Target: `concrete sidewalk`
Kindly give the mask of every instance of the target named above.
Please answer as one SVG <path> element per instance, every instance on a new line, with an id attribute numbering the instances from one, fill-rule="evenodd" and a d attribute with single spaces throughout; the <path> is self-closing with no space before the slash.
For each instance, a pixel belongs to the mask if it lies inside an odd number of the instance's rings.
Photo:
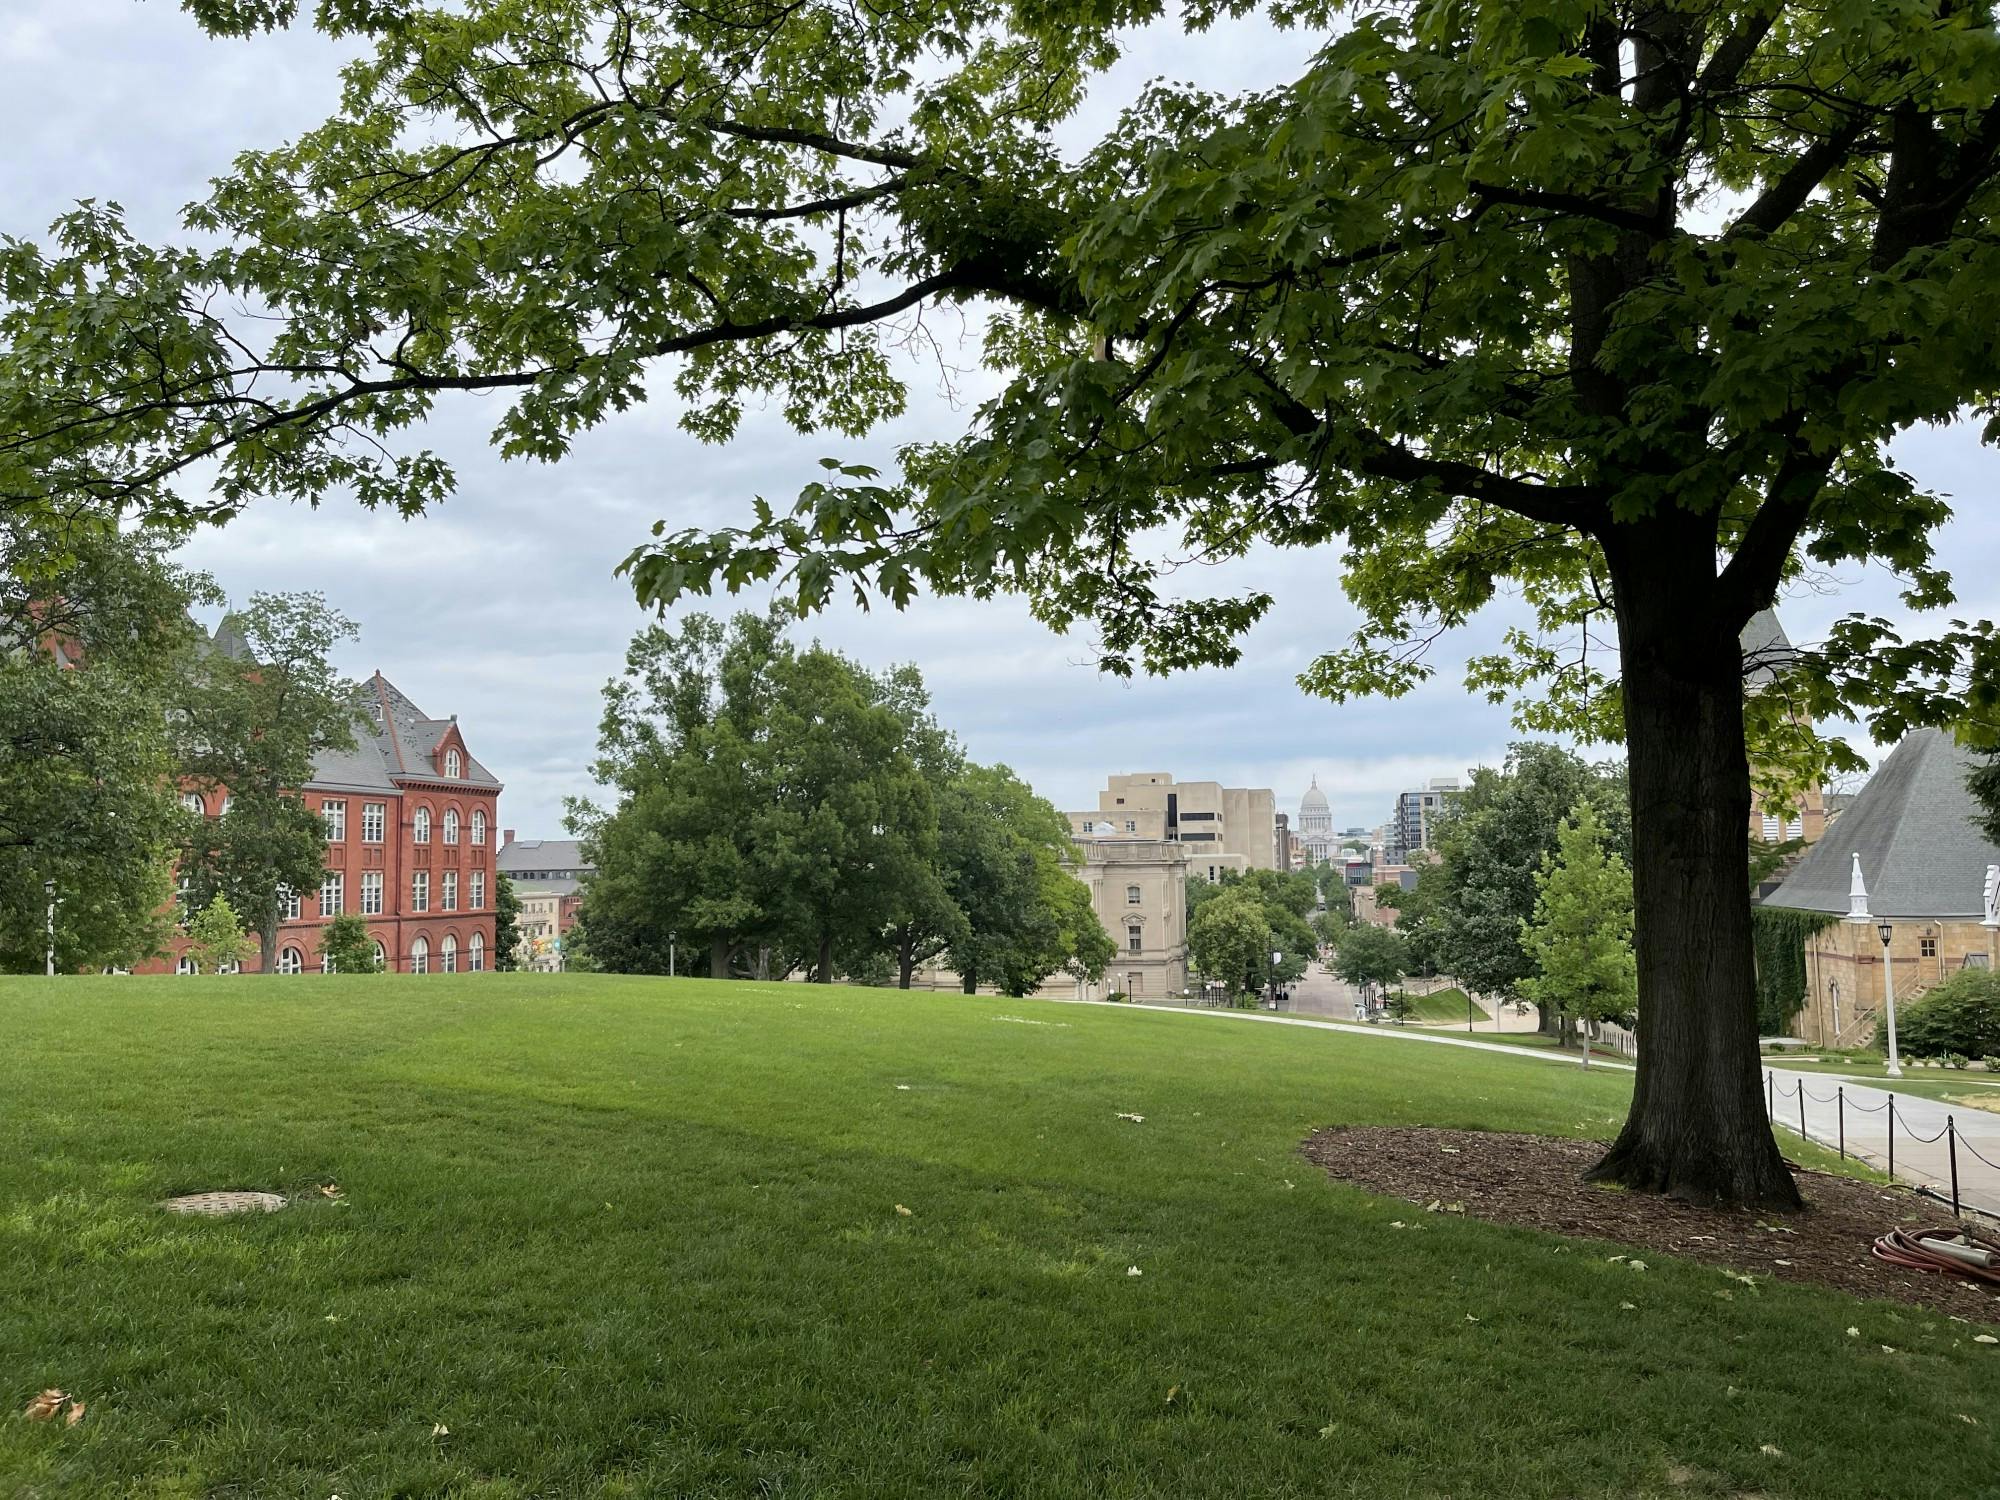
<path id="1" fill-rule="evenodd" d="M 1802 1103 L 1804 1135 L 1822 1145 L 1838 1148 L 1844 1139 L 1846 1153 L 1887 1171 L 1892 1098 L 1895 1124 L 1894 1176 L 1951 1198 L 1953 1139 L 1955 1133 L 1959 1200 L 1987 1214 L 2000 1214 L 2000 1115 L 1884 1088 L 1876 1084 L 1830 1075 L 1767 1067 L 1767 1094 L 1775 1124 L 1800 1134 Z"/>

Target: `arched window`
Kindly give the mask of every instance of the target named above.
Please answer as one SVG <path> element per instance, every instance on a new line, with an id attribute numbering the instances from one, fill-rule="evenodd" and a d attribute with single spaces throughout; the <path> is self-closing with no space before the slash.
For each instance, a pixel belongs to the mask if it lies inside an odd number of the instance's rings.
<path id="1" fill-rule="evenodd" d="M 481 810 L 475 810 L 471 817 L 471 843 L 476 846 L 483 846 L 486 841 L 487 822 L 485 813 Z"/>
<path id="2" fill-rule="evenodd" d="M 378 970 L 387 970 L 387 956 L 384 944 L 377 940 L 373 946 L 374 959 Z"/>
<path id="3" fill-rule="evenodd" d="M 455 845 L 459 843 L 460 819 L 458 811 L 454 808 L 446 810 L 443 820 L 443 843 L 447 845 Z"/>
<path id="4" fill-rule="evenodd" d="M 462 761 L 460 753 L 456 748 L 451 748 L 446 751 L 444 759 L 444 774 L 447 778 L 456 779 L 462 775 Z"/>
<path id="5" fill-rule="evenodd" d="M 426 938 L 419 936 L 412 940 L 410 951 L 410 972 L 414 974 L 424 974 L 428 972 L 429 946 Z"/>
<path id="6" fill-rule="evenodd" d="M 431 840 L 431 811 L 426 807 L 419 807 L 414 814 L 412 841 L 417 844 L 429 844 Z"/>
<path id="7" fill-rule="evenodd" d="M 189 956 L 183 956 L 178 960 L 175 974 L 185 976 L 199 974 L 199 964 Z"/>
<path id="8" fill-rule="evenodd" d="M 476 932 L 469 938 L 467 968 L 469 972 L 481 972 L 484 967 L 484 945 L 483 934 Z"/>
<path id="9" fill-rule="evenodd" d="M 206 810 L 204 800 L 198 792 L 188 791 L 182 793 L 179 800 L 183 808 L 197 816 L 204 815 Z"/>
<path id="10" fill-rule="evenodd" d="M 1140 905 L 1142 899 L 1141 888 L 1137 885 L 1128 885 L 1126 889 L 1126 898 L 1128 905 Z"/>
<path id="11" fill-rule="evenodd" d="M 294 975 L 303 973 L 304 959 L 301 950 L 295 947 L 287 946 L 280 953 L 276 971 L 281 974 Z"/>
<path id="12" fill-rule="evenodd" d="M 456 972 L 457 962 L 457 941 L 454 935 L 448 934 L 442 939 L 440 958 L 440 971 L 446 973 Z"/>
<path id="13" fill-rule="evenodd" d="M 229 793 L 225 791 L 221 796 L 217 810 L 217 816 L 226 816 L 229 811 L 232 799 Z"/>

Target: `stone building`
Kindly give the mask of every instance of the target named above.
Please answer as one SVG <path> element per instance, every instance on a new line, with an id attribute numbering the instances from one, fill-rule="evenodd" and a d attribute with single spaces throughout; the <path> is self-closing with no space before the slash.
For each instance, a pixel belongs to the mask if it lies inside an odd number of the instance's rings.
<path id="1" fill-rule="evenodd" d="M 289 893 L 279 928 L 277 972 L 293 974 L 321 969 L 319 932 L 337 913 L 354 912 L 364 917 L 384 970 L 417 973 L 479 971 L 492 967 L 494 930 L 493 856 L 497 845 L 496 805 L 501 783 L 471 754 L 456 717 L 432 719 L 377 671 L 363 686 L 363 713 L 355 725 L 353 750 L 321 752 L 300 796 L 322 818 L 326 837 L 325 869 L 318 891 Z M 185 936 L 176 934 L 165 959 L 138 966 L 135 972 L 194 972 Z M 218 818 L 229 804 L 226 788 L 210 794 L 187 790 L 182 799 L 191 811 Z M 217 649 L 232 649 L 224 632 L 217 632 Z M 254 971 L 258 961 L 253 952 L 244 967 Z"/>
<path id="2" fill-rule="evenodd" d="M 523 909 L 517 925 L 517 962 L 524 969 L 554 972 L 564 968 L 564 940 L 575 921 L 583 883 L 595 870 L 584 858 L 579 840 L 517 839 L 514 829 L 506 829 L 497 858 L 497 869 L 508 878 Z"/>
<path id="3" fill-rule="evenodd" d="M 1307 791 L 1301 799 L 1295 843 L 1300 853 L 1300 864 L 1311 865 L 1328 863 L 1343 856 L 1342 837 L 1335 831 L 1330 806 L 1325 793 L 1318 788 L 1315 774 Z"/>
<path id="4" fill-rule="evenodd" d="M 1840 916 L 1806 940 L 1807 1001 L 1795 1024 L 1795 1033 L 1817 1046 L 1861 1045 L 1873 1036 L 1891 969 L 1899 1006 L 1963 967 L 1991 967 L 2000 953 L 2000 853 L 1975 822 L 1979 810 L 1966 786 L 1970 758 L 1944 730 L 1924 729 L 1907 736 L 1883 762 L 1837 823 L 1833 835 L 1810 848 L 1764 905 Z M 1886 921 L 1892 927 L 1886 967 L 1878 927 Z"/>
<path id="5" fill-rule="evenodd" d="M 1822 838 L 1828 823 L 1827 799 L 1822 789 L 1813 787 L 1785 804 L 1767 804 L 1761 796 L 1754 797 L 1750 817 L 1750 837 L 1767 843 L 1779 843 L 1797 839 L 1810 846 Z M 1744 657 L 1744 678 L 1747 693 L 1766 691 L 1799 654 L 1788 638 L 1773 610 L 1766 609 L 1753 617 L 1740 636 Z"/>
<path id="6" fill-rule="evenodd" d="M 1045 993 L 1096 999 L 1118 990 L 1134 1000 L 1152 1000 L 1186 991 L 1188 974 L 1186 884 L 1191 869 L 1191 852 L 1186 844 L 1165 839 L 1134 837 L 1114 830 L 1078 840 L 1077 875 L 1090 887 L 1093 907 L 1117 949 L 1102 982 L 1088 986 L 1057 978 L 1044 987 Z"/>

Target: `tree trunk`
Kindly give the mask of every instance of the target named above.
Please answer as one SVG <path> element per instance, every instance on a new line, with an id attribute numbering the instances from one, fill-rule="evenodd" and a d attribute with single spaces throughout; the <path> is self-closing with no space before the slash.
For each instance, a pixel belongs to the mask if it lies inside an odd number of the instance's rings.
<path id="1" fill-rule="evenodd" d="M 1614 527 L 1602 538 L 1617 600 L 1632 823 L 1640 1041 L 1635 1087 L 1628 1119 L 1608 1153 L 1587 1176 L 1694 1202 L 1793 1210 L 1801 1201 L 1772 1134 L 1760 1085 L 1747 862 L 1750 791 L 1743 725 L 1740 626 L 1717 607 L 1714 524 L 1684 511 L 1670 511 L 1638 525 Z"/>
<path id="2" fill-rule="evenodd" d="M 716 934 L 711 936 L 709 959 L 711 979 L 728 979 L 730 975 L 730 958 L 733 944 L 727 934 Z"/>
<path id="3" fill-rule="evenodd" d="M 815 971 L 815 982 L 830 985 L 833 981 L 833 940 L 830 932 L 821 934 L 818 947 L 818 953 Z"/>
<path id="4" fill-rule="evenodd" d="M 898 948 L 899 988 L 905 990 L 911 989 L 916 962 L 914 952 L 914 937 L 910 928 L 906 925 L 900 932 Z"/>
<path id="5" fill-rule="evenodd" d="M 259 940 L 260 972 L 266 975 L 275 974 L 278 948 L 278 918 L 275 909 L 261 926 L 258 934 Z"/>
<path id="6" fill-rule="evenodd" d="M 963 993 L 969 995 L 977 994 L 977 978 L 975 973 L 967 972 L 961 975 Z"/>

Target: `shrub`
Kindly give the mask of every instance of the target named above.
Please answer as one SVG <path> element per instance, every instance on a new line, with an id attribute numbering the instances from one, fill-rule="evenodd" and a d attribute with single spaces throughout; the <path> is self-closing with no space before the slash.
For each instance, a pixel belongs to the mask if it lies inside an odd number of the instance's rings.
<path id="1" fill-rule="evenodd" d="M 1945 1066 L 1963 1071 L 1969 1064 L 1970 1058 L 1963 1053 L 1954 1052 L 1946 1054 L 1942 1060 Z"/>
<path id="2" fill-rule="evenodd" d="M 1127 1001 L 1128 997 L 1125 991 L 1113 990 L 1108 993 L 1106 997 L 1107 1000 L 1114 1003 L 1121 1003 Z"/>
<path id="3" fill-rule="evenodd" d="M 1982 1056 L 2000 1053 L 2000 975 L 1988 970 L 1965 969 L 1936 986 L 1915 1003 L 1899 1010 L 1899 1043 L 1910 1055 L 1923 1057 Z"/>

